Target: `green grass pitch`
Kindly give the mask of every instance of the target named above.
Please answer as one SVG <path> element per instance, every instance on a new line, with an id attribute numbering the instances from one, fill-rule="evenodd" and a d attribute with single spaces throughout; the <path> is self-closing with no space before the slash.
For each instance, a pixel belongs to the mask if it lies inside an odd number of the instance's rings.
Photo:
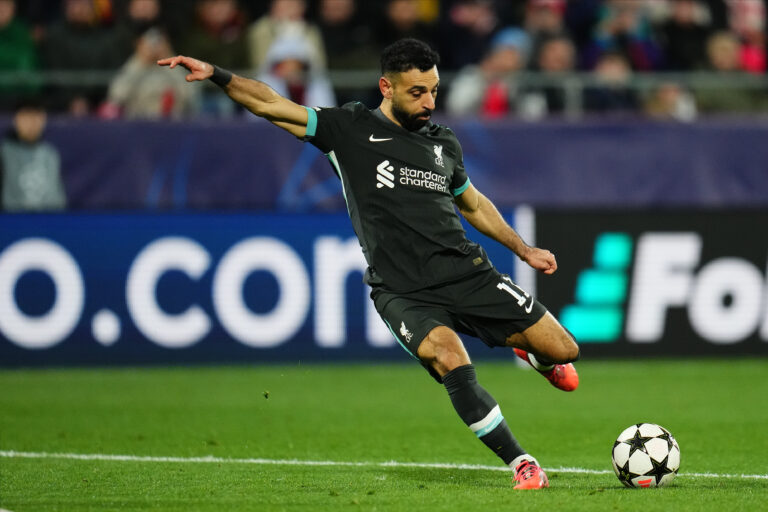
<path id="1" fill-rule="evenodd" d="M 513 492 L 509 473 L 457 418 L 443 389 L 415 364 L 252 366 L 156 369 L 5 370 L 0 372 L 0 509 L 14 511 L 74 511 L 149 510 L 187 511 L 488 510 L 768 510 L 768 359 L 702 360 L 587 361 L 579 364 L 581 388 L 570 394 L 557 391 L 533 371 L 523 371 L 513 363 L 477 362 L 479 380 L 495 396 L 518 439 L 548 470 L 552 488 L 540 491 Z M 609 454 L 615 437 L 628 425 L 642 421 L 659 423 L 675 434 L 683 453 L 680 474 L 670 487 L 658 489 L 624 489 L 612 473 Z"/>

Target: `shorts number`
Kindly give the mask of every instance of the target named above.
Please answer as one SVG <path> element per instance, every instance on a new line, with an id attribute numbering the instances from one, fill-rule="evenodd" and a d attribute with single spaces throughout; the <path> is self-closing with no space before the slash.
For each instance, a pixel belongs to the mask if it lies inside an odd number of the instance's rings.
<path id="1" fill-rule="evenodd" d="M 501 282 L 497 284 L 497 288 L 501 290 L 505 291 L 514 297 L 517 301 L 519 306 L 523 306 L 527 300 L 531 296 L 517 285 L 509 278 L 503 275 L 503 279 L 509 283 Z M 513 286 L 522 292 L 522 295 L 513 289 L 512 286 Z"/>

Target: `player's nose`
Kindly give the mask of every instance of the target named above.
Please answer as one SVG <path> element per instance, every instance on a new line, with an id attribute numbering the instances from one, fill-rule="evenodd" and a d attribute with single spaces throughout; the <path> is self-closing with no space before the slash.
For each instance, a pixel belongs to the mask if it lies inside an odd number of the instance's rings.
<path id="1" fill-rule="evenodd" d="M 433 96 L 429 94 L 422 95 L 425 97 L 425 98 L 422 104 L 422 107 L 431 111 L 435 110 L 435 100 Z"/>

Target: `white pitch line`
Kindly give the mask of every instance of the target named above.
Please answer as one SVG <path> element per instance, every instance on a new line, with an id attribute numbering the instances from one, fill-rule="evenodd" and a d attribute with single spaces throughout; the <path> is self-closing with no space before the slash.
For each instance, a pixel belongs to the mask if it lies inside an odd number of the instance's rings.
<path id="1" fill-rule="evenodd" d="M 226 458 L 210 456 L 193 457 L 147 456 L 127 455 L 27 452 L 8 450 L 4 451 L 0 450 L 0 458 L 57 459 L 100 461 L 192 463 L 244 464 L 263 465 L 320 466 L 357 467 L 401 467 L 435 469 L 477 470 L 486 471 L 511 471 L 509 467 L 466 464 L 403 462 L 394 461 L 382 462 L 358 461 L 320 461 L 289 459 L 237 458 Z M 690 477 L 719 478 L 760 479 L 768 480 L 768 475 L 750 474 L 683 473 L 682 473 L 678 476 Z M 592 474 L 612 474 L 613 470 L 599 470 L 571 467 L 559 467 L 557 468 L 543 468 L 547 471 L 555 473 Z"/>

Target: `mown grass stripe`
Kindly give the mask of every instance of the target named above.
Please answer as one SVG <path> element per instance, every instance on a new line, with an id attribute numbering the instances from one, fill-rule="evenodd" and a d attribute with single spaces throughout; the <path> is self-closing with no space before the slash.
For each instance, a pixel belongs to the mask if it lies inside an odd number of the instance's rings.
<path id="1" fill-rule="evenodd" d="M 319 461 L 292 459 L 234 458 L 226 458 L 210 456 L 196 457 L 150 456 L 109 454 L 93 454 L 28 452 L 9 450 L 0 450 L 0 457 L 7 458 L 53 459 L 86 460 L 126 462 L 212 463 L 271 465 L 315 466 L 376 467 L 407 467 L 416 468 L 493 471 L 511 471 L 509 467 L 466 464 L 408 462 L 391 461 L 383 462 L 359 461 Z M 768 475 L 752 474 L 685 473 L 681 472 L 679 476 L 687 477 L 745 479 L 768 479 Z M 571 467 L 543 468 L 553 473 L 594 474 L 611 474 L 612 470 L 599 470 Z"/>

